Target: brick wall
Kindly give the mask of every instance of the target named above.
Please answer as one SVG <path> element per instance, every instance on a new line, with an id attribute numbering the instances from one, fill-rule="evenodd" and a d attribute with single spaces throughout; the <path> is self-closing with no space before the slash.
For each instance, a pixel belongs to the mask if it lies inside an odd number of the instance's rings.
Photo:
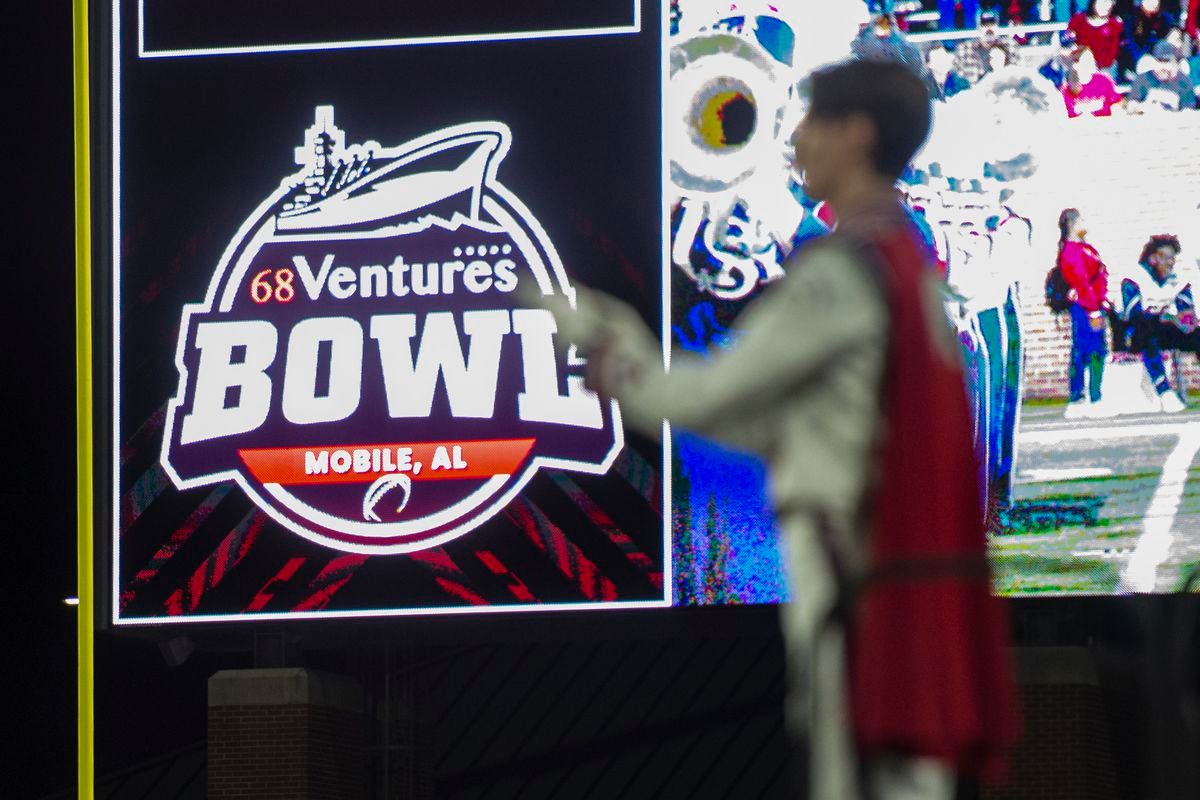
<path id="1" fill-rule="evenodd" d="M 208 796 L 213 799 L 258 798 L 265 800 L 339 800 L 365 796 L 368 770 L 368 726 L 360 695 L 347 680 L 303 670 L 241 670 L 217 673 L 210 682 L 208 717 Z"/>
<path id="2" fill-rule="evenodd" d="M 1016 648 L 1023 732 L 1011 761 L 1008 780 L 1001 785 L 985 787 L 981 793 L 983 800 L 1116 800 L 1128 796 L 1116 778 L 1115 759 L 1132 755 L 1121 752 L 1127 742 L 1113 742 L 1109 734 L 1113 709 L 1125 709 L 1119 693 L 1102 685 L 1095 662 L 1087 649 L 1070 647 Z M 1123 726 L 1128 727 L 1133 721 L 1126 719 Z"/>
<path id="3" fill-rule="evenodd" d="M 1022 321 L 1025 350 L 1025 397 L 1039 399 L 1065 399 L 1068 394 L 1068 369 L 1071 332 L 1069 316 L 1064 314 L 1056 318 L 1035 293 L 1030 301 L 1030 293 L 1026 290 Z M 1181 378 L 1186 389 L 1200 386 L 1200 361 L 1187 353 L 1181 356 Z M 1166 363 L 1169 375 L 1175 375 L 1171 354 L 1166 354 Z"/>
<path id="4" fill-rule="evenodd" d="M 1035 293 L 1030 301 L 1028 287 L 1024 293 L 1026 300 L 1022 318 L 1022 329 L 1025 352 L 1025 397 L 1030 398 L 1065 398 L 1068 393 L 1068 371 L 1070 336 L 1070 323 L 1066 314 L 1056 318 L 1043 303 L 1036 302 L 1040 298 Z"/>
<path id="5" fill-rule="evenodd" d="M 1120 797 L 1116 785 L 1113 763 L 1114 753 L 1105 734 L 1104 695 L 1100 687 L 1084 685 L 1021 686 L 1021 705 L 1024 722 L 1024 735 L 1012 758 L 1009 781 L 998 786 L 985 788 L 981 795 L 987 800 L 1116 800 Z"/>

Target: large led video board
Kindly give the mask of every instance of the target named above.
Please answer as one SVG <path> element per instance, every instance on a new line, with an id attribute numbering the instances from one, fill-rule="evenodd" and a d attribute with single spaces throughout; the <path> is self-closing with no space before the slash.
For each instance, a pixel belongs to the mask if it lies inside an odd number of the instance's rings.
<path id="1" fill-rule="evenodd" d="M 997 592 L 1013 596 L 1177 591 L 1200 564 L 1200 507 L 1195 479 L 1200 437 L 1194 404 L 1200 336 L 1195 311 L 1200 165 L 1200 52 L 1183 4 L 1169 0 L 1146 12 L 1123 0 L 1061 18 L 1047 3 L 998 8 L 978 19 L 930 2 L 873 16 L 864 2 L 728 4 L 678 0 L 673 7 L 666 122 L 670 177 L 673 347 L 697 351 L 738 346 L 737 314 L 774 280 L 786 280 L 791 256 L 836 225 L 836 214 L 804 193 L 803 177 L 788 170 L 785 141 L 804 101 L 787 89 L 820 64 L 844 58 L 882 58 L 903 62 L 926 80 L 934 99 L 933 134 L 897 186 L 946 281 L 944 311 L 960 345 L 974 429 Z M 674 478 L 676 603 L 780 602 L 788 595 L 758 460 L 676 432 Z M 1078 253 L 1092 253 L 1085 275 Z M 1056 296 L 1051 272 L 1064 275 Z"/>
<path id="2" fill-rule="evenodd" d="M 117 624 L 775 603 L 789 599 L 761 458 L 674 429 L 651 441 L 623 428 L 619 406 L 583 386 L 585 364 L 543 311 L 516 302 L 519 287 L 568 296 L 582 282 L 633 303 L 670 352 L 737 348 L 739 315 L 795 265 L 794 256 L 837 225 L 834 212 L 808 195 L 788 156 L 789 135 L 804 110 L 798 83 L 811 69 L 846 57 L 895 57 L 925 76 L 935 97 L 934 133 L 898 186 L 946 281 L 945 312 L 961 346 L 999 592 L 1017 595 L 1174 590 L 1200 557 L 1193 463 L 1200 446 L 1188 402 L 1200 343 L 1192 301 L 1200 116 L 1157 57 L 1138 66 L 1093 65 L 1063 20 L 872 19 L 860 0 L 821 4 L 680 2 L 504 3 L 423 4 L 400 11 L 372 0 L 288 4 L 129 0 L 110 7 L 111 187 L 98 200 L 112 243 L 101 259 L 110 302 L 111 618 Z M 1047 279 L 1064 235 L 1089 244 L 1106 265 L 1090 335 L 1068 307 L 1050 308 Z M 1167 275 L 1148 261 L 1169 234 L 1180 243 Z M 1059 220 L 1073 207 L 1084 222 L 1064 233 Z"/>
<path id="3" fill-rule="evenodd" d="M 610 287 L 638 306 L 655 329 L 664 325 L 661 109 L 662 15 L 658 5 L 619 0 L 570 9 L 533 2 L 425 5 L 410 9 L 359 0 L 331 9 L 324 4 L 198 3 L 133 0 L 112 4 L 110 262 L 112 415 L 112 619 L 116 624 L 580 608 L 650 608 L 670 603 L 669 492 L 662 481 L 670 444 L 625 433 L 618 406 L 583 387 L 583 360 L 558 338 L 551 314 L 515 302 L 518 287 L 571 296 L 573 279 Z"/>

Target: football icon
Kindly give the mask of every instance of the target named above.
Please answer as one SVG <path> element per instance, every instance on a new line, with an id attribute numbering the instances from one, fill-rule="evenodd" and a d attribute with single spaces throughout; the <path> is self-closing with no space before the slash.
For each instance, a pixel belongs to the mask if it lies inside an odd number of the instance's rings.
<path id="1" fill-rule="evenodd" d="M 400 514 L 407 505 L 411 495 L 411 480 L 407 475 L 399 474 L 383 475 L 372 483 L 365 494 L 363 502 L 363 519 L 373 522 L 383 522 L 375 508 L 381 505 L 388 517 Z"/>

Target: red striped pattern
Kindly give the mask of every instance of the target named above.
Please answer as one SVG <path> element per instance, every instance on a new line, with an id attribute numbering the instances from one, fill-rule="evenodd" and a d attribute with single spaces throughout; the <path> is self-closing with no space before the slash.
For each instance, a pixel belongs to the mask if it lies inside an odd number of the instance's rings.
<path id="1" fill-rule="evenodd" d="M 490 551 L 484 550 L 476 553 L 477 558 L 494 574 L 506 577 L 508 581 L 507 586 L 510 592 L 517 601 L 529 603 L 536 602 L 535 598 L 523 581 L 512 572 Z"/>
<path id="2" fill-rule="evenodd" d="M 439 547 L 428 550 L 411 553 L 410 558 L 428 568 L 434 575 L 436 583 L 449 594 L 471 605 L 490 605 L 487 600 L 467 587 L 465 575 L 449 556 L 443 548 Z"/>
<path id="3" fill-rule="evenodd" d="M 176 590 L 166 601 L 164 605 L 167 614 L 175 616 L 196 611 L 206 593 L 218 584 L 242 559 L 257 539 L 268 519 L 265 514 L 256 510 L 248 513 L 222 541 L 215 552 L 200 565 L 183 587 Z"/>
<path id="4" fill-rule="evenodd" d="M 654 571 L 652 561 L 591 497 L 586 494 L 571 478 L 561 473 L 552 473 L 551 478 L 568 496 L 596 527 L 602 531 L 618 548 L 629 562 L 640 571 L 645 573 L 657 587 L 662 587 L 662 571 Z"/>
<path id="5" fill-rule="evenodd" d="M 533 503 L 524 499 L 518 499 L 511 504 L 506 511 L 507 516 L 542 552 L 547 554 L 560 572 L 575 584 L 587 599 L 607 601 L 617 599 L 616 587 L 610 580 L 602 576 L 594 563 Z"/>
<path id="6" fill-rule="evenodd" d="M 161 434 L 165 424 L 167 405 L 165 403 L 157 409 L 129 436 L 124 441 L 121 448 L 121 462 L 124 466 L 128 461 L 140 454 L 145 446 L 151 446 L 157 449 L 161 443 Z"/>
<path id="7" fill-rule="evenodd" d="M 256 593 L 250 604 L 246 607 L 245 611 L 262 611 L 268 605 L 279 585 L 286 584 L 292 578 L 305 562 L 307 558 L 295 557 L 288 560 L 283 567 L 262 586 Z"/>
<path id="8" fill-rule="evenodd" d="M 653 510 L 661 517 L 663 509 L 662 483 L 659 470 L 649 463 L 640 453 L 629 447 L 625 447 L 614 462 L 613 471 L 619 475 L 633 488 L 639 493 L 649 506 Z"/>
<path id="9" fill-rule="evenodd" d="M 333 558 L 309 583 L 308 587 L 311 593 L 293 607 L 297 611 L 317 611 L 327 606 L 337 592 L 351 580 L 355 573 L 368 559 L 367 555 L 351 554 Z"/>
<path id="10" fill-rule="evenodd" d="M 170 480 L 162 466 L 156 461 L 148 470 L 139 477 L 122 497 L 121 520 L 121 535 L 125 534 L 145 511 L 171 484 Z"/>
<path id="11" fill-rule="evenodd" d="M 222 485 L 209 494 L 201 503 L 171 535 L 167 542 L 155 553 L 149 561 L 122 590 L 120 601 L 122 609 L 126 608 L 139 589 L 155 577 L 166 563 L 177 553 L 179 549 L 200 527 L 232 489 L 230 485 Z"/>

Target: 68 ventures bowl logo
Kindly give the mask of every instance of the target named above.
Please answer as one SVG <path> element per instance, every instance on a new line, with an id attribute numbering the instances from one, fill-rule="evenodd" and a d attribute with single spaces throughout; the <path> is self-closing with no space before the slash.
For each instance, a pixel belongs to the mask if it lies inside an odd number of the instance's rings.
<path id="1" fill-rule="evenodd" d="M 266 512 L 290 530 L 331 547 L 367 553 L 409 552 L 441 544 L 474 528 L 503 508 L 541 467 L 605 473 L 623 445 L 619 409 L 584 388 L 581 359 L 555 350 L 556 325 L 548 311 L 519 307 L 513 292 L 521 282 L 533 282 L 542 293 L 572 294 L 559 258 L 543 227 L 496 175 L 510 145 L 510 132 L 501 122 L 481 122 L 447 128 L 390 149 L 373 142 L 348 147 L 329 107 L 320 107 L 295 158 L 301 167 L 245 221 L 219 262 L 202 304 L 185 306 L 176 357 L 181 383 L 169 410 L 162 461 L 179 488 L 234 480 Z"/>

